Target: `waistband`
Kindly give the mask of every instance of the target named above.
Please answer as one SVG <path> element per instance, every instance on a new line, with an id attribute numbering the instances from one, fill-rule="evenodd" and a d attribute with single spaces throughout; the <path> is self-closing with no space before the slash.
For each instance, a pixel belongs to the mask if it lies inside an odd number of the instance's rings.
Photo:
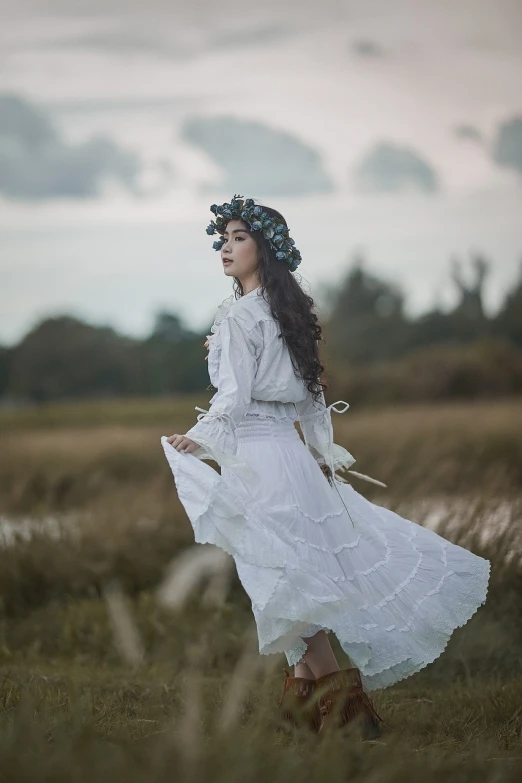
<path id="1" fill-rule="evenodd" d="M 237 425 L 235 432 L 237 439 L 242 441 L 266 438 L 296 438 L 300 440 L 299 434 L 291 419 L 279 418 L 272 419 L 268 418 L 252 418 L 243 418 Z"/>

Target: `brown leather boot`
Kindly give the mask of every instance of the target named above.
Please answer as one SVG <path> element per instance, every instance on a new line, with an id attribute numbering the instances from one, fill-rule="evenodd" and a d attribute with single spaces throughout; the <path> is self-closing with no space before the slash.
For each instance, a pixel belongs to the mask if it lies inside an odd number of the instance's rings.
<path id="1" fill-rule="evenodd" d="M 318 733 L 321 722 L 321 716 L 317 700 L 314 696 L 316 680 L 312 679 L 292 677 L 288 671 L 284 668 L 286 674 L 279 706 L 283 720 L 294 726 L 305 726 L 315 733 Z"/>
<path id="2" fill-rule="evenodd" d="M 383 719 L 377 714 L 371 700 L 363 689 L 360 676 L 360 671 L 356 668 L 351 668 L 328 674 L 317 679 L 315 689 L 322 718 L 319 733 L 324 733 L 343 726 L 355 720 L 359 725 L 360 735 L 362 740 L 376 739 L 381 736 L 380 722 L 384 723 Z"/>

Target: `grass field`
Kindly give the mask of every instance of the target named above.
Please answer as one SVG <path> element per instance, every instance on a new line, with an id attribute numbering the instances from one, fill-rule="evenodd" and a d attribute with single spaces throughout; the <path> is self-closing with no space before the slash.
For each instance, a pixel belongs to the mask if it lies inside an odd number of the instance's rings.
<path id="1" fill-rule="evenodd" d="M 182 581 L 187 595 L 175 606 L 159 598 L 173 558 L 185 563 L 193 548 L 192 531 L 179 500 L 158 438 L 186 430 L 195 420 L 194 404 L 206 408 L 207 399 L 200 396 L 174 400 L 90 403 L 0 414 L 2 457 L 0 464 L 0 528 L 5 534 L 0 563 L 0 780 L 13 781 L 262 781 L 442 781 L 519 781 L 522 777 L 522 401 L 397 408 L 332 416 L 336 437 L 358 460 L 353 467 L 388 483 L 386 491 L 353 478 L 355 488 L 375 502 L 397 510 L 416 509 L 415 521 L 426 523 L 443 503 L 444 512 L 437 517 L 437 531 L 493 561 L 489 600 L 465 627 L 457 630 L 442 656 L 420 673 L 371 696 L 389 728 L 378 743 L 358 743 L 350 734 L 320 738 L 299 732 L 280 732 L 276 705 L 282 688 L 284 656 L 257 656 L 250 604 L 227 557 L 214 575 L 194 563 Z M 211 548 L 193 547 L 196 556 Z"/>

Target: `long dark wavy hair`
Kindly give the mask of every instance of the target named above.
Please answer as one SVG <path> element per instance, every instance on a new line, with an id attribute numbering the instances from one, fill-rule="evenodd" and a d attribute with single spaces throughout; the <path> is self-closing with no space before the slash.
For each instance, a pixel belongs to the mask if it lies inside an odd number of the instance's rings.
<path id="1" fill-rule="evenodd" d="M 250 231 L 249 225 L 245 223 L 246 228 L 257 244 L 259 261 L 257 272 L 263 297 L 270 306 L 272 316 L 280 327 L 279 339 L 283 339 L 289 351 L 293 367 L 298 376 L 305 381 L 308 389 L 317 402 L 322 391 L 328 388 L 328 381 L 321 377 L 326 367 L 320 362 L 319 351 L 319 342 L 324 342 L 321 326 L 317 315 L 314 311 L 315 305 L 314 300 L 303 291 L 286 262 L 277 259 L 269 242 L 260 231 Z M 265 205 L 259 205 L 271 216 L 287 224 L 280 212 Z M 234 292 L 236 300 L 244 294 L 241 282 L 234 276 Z"/>

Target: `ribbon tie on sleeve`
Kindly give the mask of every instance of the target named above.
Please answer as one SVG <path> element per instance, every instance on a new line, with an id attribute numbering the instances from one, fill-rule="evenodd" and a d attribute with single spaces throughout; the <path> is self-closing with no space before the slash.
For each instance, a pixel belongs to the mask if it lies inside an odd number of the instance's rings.
<path id="1" fill-rule="evenodd" d="M 343 413 L 347 411 L 347 410 L 350 406 L 347 402 L 340 400 L 327 406 L 327 410 L 333 410 L 337 413 Z M 346 407 L 342 410 L 337 410 L 336 405 L 343 405 Z"/>
<path id="2" fill-rule="evenodd" d="M 374 478 L 351 469 L 345 468 L 340 468 L 340 470 L 350 473 L 362 479 L 375 484 L 382 487 L 387 487 L 386 484 Z M 350 406 L 346 401 L 339 400 L 334 403 L 330 404 L 327 408 L 327 410 L 332 410 L 338 413 L 345 413 Z M 346 406 L 341 410 L 339 410 L 335 407 L 338 405 L 342 405 Z M 337 478 L 344 482 L 341 476 Z"/>

